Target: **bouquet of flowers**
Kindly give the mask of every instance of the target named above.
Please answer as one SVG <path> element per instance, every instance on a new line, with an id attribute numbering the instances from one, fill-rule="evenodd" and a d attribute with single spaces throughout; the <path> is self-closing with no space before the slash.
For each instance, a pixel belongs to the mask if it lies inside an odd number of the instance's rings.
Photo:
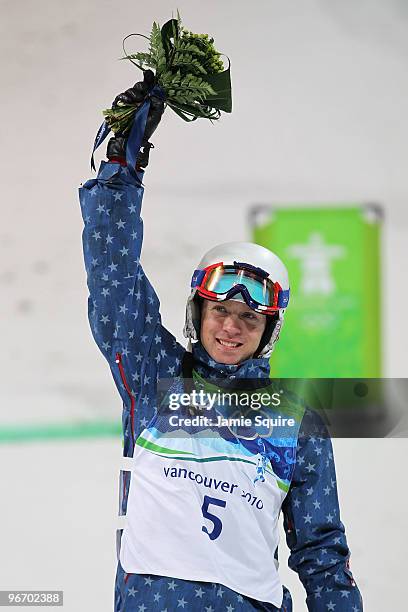
<path id="1" fill-rule="evenodd" d="M 192 121 L 200 117 L 215 120 L 219 119 L 222 111 L 230 113 L 232 109 L 230 65 L 225 70 L 220 51 L 215 50 L 214 39 L 207 34 L 197 34 L 184 29 L 179 13 L 176 19 L 169 20 L 162 28 L 155 22 L 152 27 L 150 38 L 146 37 L 149 41 L 149 51 L 127 54 L 124 46 L 125 57 L 141 70 L 152 69 L 155 73 L 156 84 L 163 90 L 167 105 L 186 121 Z M 117 106 L 103 111 L 107 124 L 114 133 L 126 134 L 130 130 L 136 110 L 136 106 Z M 125 37 L 123 42 L 132 35 Z"/>

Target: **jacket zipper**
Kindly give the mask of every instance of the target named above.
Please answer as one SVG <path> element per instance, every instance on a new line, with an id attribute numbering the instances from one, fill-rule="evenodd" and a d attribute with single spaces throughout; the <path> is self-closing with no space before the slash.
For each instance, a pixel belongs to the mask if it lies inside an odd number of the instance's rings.
<path id="1" fill-rule="evenodd" d="M 116 358 L 115 360 L 118 365 L 121 378 L 122 381 L 130 399 L 131 405 L 130 409 L 131 425 L 132 443 L 134 446 L 134 419 L 135 403 L 135 399 L 132 394 L 126 378 L 122 362 L 122 357 L 120 353 L 116 353 Z"/>

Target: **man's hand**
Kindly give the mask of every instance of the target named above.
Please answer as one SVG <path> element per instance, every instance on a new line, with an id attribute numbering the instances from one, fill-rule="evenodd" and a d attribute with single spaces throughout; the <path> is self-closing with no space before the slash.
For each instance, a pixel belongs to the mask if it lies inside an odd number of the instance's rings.
<path id="1" fill-rule="evenodd" d="M 137 160 L 136 168 L 144 168 L 148 165 L 150 148 L 154 146 L 148 141 L 156 129 L 161 119 L 164 109 L 164 102 L 156 96 L 151 96 L 151 103 L 141 147 Z M 154 85 L 155 77 L 151 70 L 144 71 L 144 80 L 136 83 L 133 87 L 118 95 L 113 102 L 112 107 L 133 105 L 138 107 L 142 105 L 151 89 Z M 117 133 L 114 138 L 110 139 L 107 149 L 107 156 L 110 161 L 118 161 L 123 164 L 126 159 L 126 146 L 127 138 L 123 134 Z"/>

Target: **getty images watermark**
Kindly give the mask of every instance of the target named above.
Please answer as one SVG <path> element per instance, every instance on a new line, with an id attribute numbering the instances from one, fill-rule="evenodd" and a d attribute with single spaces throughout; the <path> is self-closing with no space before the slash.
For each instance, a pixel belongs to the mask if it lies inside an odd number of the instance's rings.
<path id="1" fill-rule="evenodd" d="M 281 403 L 281 394 L 277 392 L 273 393 L 263 392 L 258 393 L 217 391 L 213 393 L 195 389 L 188 393 L 171 393 L 168 398 L 168 406 L 170 410 L 177 411 L 181 408 L 194 408 L 194 415 L 189 416 L 174 414 L 169 417 L 169 424 L 173 427 L 193 426 L 204 427 L 249 427 L 253 426 L 270 427 L 293 427 L 296 419 L 284 417 L 280 415 L 266 416 L 264 412 L 259 414 L 251 414 L 265 408 L 278 408 Z M 197 411 L 214 411 L 209 415 L 197 413 Z"/>

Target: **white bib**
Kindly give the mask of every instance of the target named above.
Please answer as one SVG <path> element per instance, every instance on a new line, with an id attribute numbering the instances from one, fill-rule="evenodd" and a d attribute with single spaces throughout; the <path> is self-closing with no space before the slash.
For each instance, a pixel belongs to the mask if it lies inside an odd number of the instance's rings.
<path id="1" fill-rule="evenodd" d="M 127 507 L 127 518 L 121 542 L 120 561 L 125 572 L 160 575 L 188 580 L 219 583 L 251 598 L 281 606 L 283 595 L 275 554 L 278 544 L 278 518 L 286 490 L 268 462 L 265 470 L 260 469 L 261 457 L 247 451 L 243 445 L 213 438 L 183 435 L 170 437 L 162 434 L 153 427 L 148 427 L 138 439 L 135 448 Z"/>

